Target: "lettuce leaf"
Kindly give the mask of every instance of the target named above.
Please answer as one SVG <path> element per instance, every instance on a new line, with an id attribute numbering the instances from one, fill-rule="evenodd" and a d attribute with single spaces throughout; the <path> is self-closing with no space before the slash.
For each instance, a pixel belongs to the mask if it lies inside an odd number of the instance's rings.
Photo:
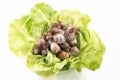
<path id="1" fill-rule="evenodd" d="M 83 14 L 78 10 L 70 10 L 66 9 L 64 10 L 63 10 L 58 13 L 57 13 L 52 17 L 51 22 L 52 23 L 56 22 L 57 21 L 61 21 L 65 23 L 65 24 L 69 26 L 70 25 L 74 25 L 74 27 L 79 27 L 81 29 L 85 29 L 89 26 L 87 26 L 91 19 L 90 18 L 87 14 Z"/>
<path id="2" fill-rule="evenodd" d="M 91 19 L 90 18 L 87 14 L 84 14 L 82 13 L 78 10 L 63 10 L 59 12 L 56 11 L 52 9 L 52 7 L 44 3 L 38 3 L 31 9 L 29 14 L 27 15 L 23 15 L 20 19 L 16 19 L 12 22 L 11 23 L 9 29 L 8 39 L 10 50 L 17 56 L 22 57 L 26 57 L 26 63 L 27 67 L 37 74 L 41 76 L 48 77 L 52 76 L 62 71 L 66 71 L 72 69 L 74 69 L 78 71 L 79 73 L 81 70 L 81 68 L 87 68 L 91 70 L 95 70 L 99 68 L 102 61 L 102 57 L 105 51 L 105 47 L 104 45 L 97 34 L 93 29 L 89 29 L 88 26 L 89 23 Z M 67 26 L 71 25 L 71 24 L 75 27 L 80 28 L 80 32 L 78 32 L 76 36 L 77 40 L 77 46 L 80 50 L 80 55 L 76 57 L 71 56 L 70 58 L 63 60 L 65 61 L 60 61 L 57 57 L 50 52 L 48 52 L 48 54 L 46 57 L 41 55 L 33 55 L 32 53 L 32 49 L 34 45 L 38 40 L 41 36 L 42 34 L 46 33 L 49 29 L 51 24 L 58 21 L 62 21 Z"/>
<path id="3" fill-rule="evenodd" d="M 48 5 L 43 3 L 38 3 L 40 4 L 37 4 L 33 7 L 28 15 L 24 15 L 20 17 L 22 18 L 18 19 L 16 19 L 12 22 L 10 24 L 8 38 L 9 46 L 11 51 L 16 55 L 20 57 L 25 57 L 29 54 L 31 53 L 32 49 L 32 48 L 35 43 L 40 37 L 40 36 L 48 31 L 50 24 L 50 20 L 51 16 L 53 16 L 56 12 L 56 11 L 52 9 L 53 8 Z"/>
<path id="4" fill-rule="evenodd" d="M 83 66 L 84 67 L 89 68 L 87 69 L 95 70 L 99 68 L 102 61 L 102 57 L 105 51 L 105 47 L 103 43 L 102 42 L 99 37 L 93 29 L 87 29 L 83 30 L 79 33 L 80 39 L 77 40 L 80 40 L 80 45 L 81 43 L 80 48 L 81 56 L 80 54 L 81 59 L 81 63 Z"/>

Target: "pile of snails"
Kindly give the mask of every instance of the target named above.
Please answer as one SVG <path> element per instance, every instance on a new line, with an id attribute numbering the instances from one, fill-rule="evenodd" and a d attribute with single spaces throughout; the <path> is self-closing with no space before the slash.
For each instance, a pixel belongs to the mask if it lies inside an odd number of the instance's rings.
<path id="1" fill-rule="evenodd" d="M 77 46 L 76 33 L 80 31 L 80 29 L 78 28 L 73 27 L 72 25 L 68 26 L 65 26 L 64 23 L 59 21 L 60 22 L 57 22 L 51 25 L 51 27 L 48 32 L 42 35 L 33 48 L 33 54 L 38 55 L 42 55 L 47 56 L 48 51 L 49 51 L 55 55 L 61 60 L 63 60 L 69 58 L 71 56 L 78 56 L 80 53 L 80 51 Z"/>

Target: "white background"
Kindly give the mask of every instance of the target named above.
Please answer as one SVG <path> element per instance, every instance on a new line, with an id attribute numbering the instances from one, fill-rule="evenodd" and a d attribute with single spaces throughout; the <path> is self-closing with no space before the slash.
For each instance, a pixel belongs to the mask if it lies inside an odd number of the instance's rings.
<path id="1" fill-rule="evenodd" d="M 104 58 L 102 63 L 100 69 L 96 70 L 97 71 L 92 71 L 85 69 L 84 68 L 80 74 L 79 74 L 74 71 L 72 72 L 74 73 L 69 72 L 69 73 L 58 74 L 57 76 L 50 79 L 45 79 L 48 80 L 120 80 L 120 27 L 120 13 L 119 0 L 42 0 L 52 6 L 55 9 L 59 11 L 63 9 L 77 9 L 81 10 L 81 12 L 89 14 L 92 20 L 89 26 L 90 27 L 95 29 L 104 43 L 106 47 L 106 51 L 104 56 L 102 57 Z M 25 60 L 21 59 L 20 59 L 11 53 L 8 48 L 7 36 L 8 32 L 8 28 L 9 24 L 13 19 L 18 18 L 23 14 L 27 14 L 29 11 L 36 3 L 41 2 L 41 0 L 1 0 L 0 3 L 0 80 L 45 80 L 32 73 L 25 65 Z"/>

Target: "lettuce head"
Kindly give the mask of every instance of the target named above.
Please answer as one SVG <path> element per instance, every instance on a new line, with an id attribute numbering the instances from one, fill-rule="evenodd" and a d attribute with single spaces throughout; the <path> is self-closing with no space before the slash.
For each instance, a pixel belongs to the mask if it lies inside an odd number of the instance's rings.
<path id="1" fill-rule="evenodd" d="M 26 58 L 26 63 L 27 67 L 37 74 L 41 76 L 48 77 L 52 76 L 60 72 L 61 71 L 66 71 L 70 69 L 74 69 L 78 71 L 79 73 L 81 70 L 81 68 L 87 68 L 91 70 L 95 70 L 99 68 L 103 58 L 102 57 L 105 51 L 105 47 L 104 45 L 97 34 L 93 29 L 89 29 L 88 26 L 89 23 L 91 19 L 90 18 L 87 14 L 84 14 L 82 13 L 78 10 L 63 10 L 59 12 L 58 12 L 52 8 L 52 7 L 47 4 L 43 3 L 38 3 L 31 9 L 28 15 L 22 15 L 20 19 L 16 19 L 11 22 L 10 24 L 8 37 L 9 47 L 12 52 L 17 56 Z M 41 36 L 49 30 L 51 24 L 58 21 L 62 21 L 61 22 L 65 23 L 66 26 L 71 24 L 75 27 L 80 28 L 80 32 L 78 32 L 76 36 L 77 40 L 77 46 L 78 46 L 80 51 L 80 55 L 76 57 L 71 57 L 62 61 L 50 52 L 49 51 L 47 56 L 37 55 L 32 54 L 32 50 L 34 45 L 38 40 Z"/>

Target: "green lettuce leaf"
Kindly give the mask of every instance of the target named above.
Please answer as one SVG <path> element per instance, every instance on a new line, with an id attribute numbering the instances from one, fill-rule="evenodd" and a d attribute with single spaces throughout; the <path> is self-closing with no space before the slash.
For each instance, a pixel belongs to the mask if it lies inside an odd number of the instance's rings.
<path id="1" fill-rule="evenodd" d="M 56 72 L 55 73 L 54 68 L 55 64 L 60 62 L 60 60 L 59 59 L 55 57 L 56 56 L 51 53 L 49 51 L 47 56 L 48 57 L 46 57 L 39 55 L 29 55 L 27 59 L 27 66 L 33 71 L 39 75 L 41 75 L 45 77 L 48 77 L 55 74 Z"/>
<path id="2" fill-rule="evenodd" d="M 80 50 L 81 54 L 80 55 L 81 59 L 81 63 L 83 66 L 84 67 L 89 68 L 87 69 L 95 70 L 99 68 L 102 61 L 102 57 L 105 51 L 105 47 L 103 43 L 102 42 L 99 37 L 93 29 L 84 29 L 86 30 L 82 30 L 79 34 L 80 35 L 76 35 L 79 36 L 77 40 L 80 40 Z"/>
<path id="3" fill-rule="evenodd" d="M 11 23 L 9 29 L 8 39 L 10 50 L 16 55 L 20 57 L 25 57 L 27 58 L 26 63 L 27 67 L 37 74 L 41 76 L 48 77 L 52 76 L 62 71 L 66 71 L 72 69 L 74 69 L 78 71 L 79 73 L 81 70 L 81 68 L 87 68 L 91 70 L 95 70 L 99 68 L 102 61 L 102 57 L 105 51 L 105 47 L 104 45 L 97 34 L 94 30 L 88 28 L 88 25 L 91 19 L 90 18 L 87 14 L 84 14 L 82 13 L 78 10 L 63 10 L 59 12 L 56 12 L 56 11 L 52 9 L 52 7 L 46 4 L 42 3 L 38 3 L 31 9 L 28 15 L 22 15 L 20 19 L 16 19 L 12 22 Z M 62 21 L 67 26 L 71 25 L 71 24 L 75 27 L 80 28 L 80 32 L 78 32 L 76 36 L 77 40 L 77 46 L 80 50 L 80 55 L 76 57 L 71 56 L 71 57 L 62 61 L 61 61 L 54 55 L 50 52 L 49 51 L 46 57 L 41 55 L 34 55 L 32 54 L 32 50 L 34 45 L 38 40 L 41 36 L 49 30 L 51 24 L 58 21 Z"/>
<path id="4" fill-rule="evenodd" d="M 24 15 L 20 17 L 22 18 L 18 19 L 16 19 L 12 22 L 10 24 L 8 37 L 9 41 L 8 39 L 10 49 L 14 54 L 20 57 L 25 57 L 29 54 L 31 53 L 32 49 L 32 48 L 35 43 L 40 37 L 40 36 L 48 31 L 50 24 L 50 20 L 51 16 L 53 16 L 56 12 L 56 11 L 52 9 L 53 8 L 48 5 L 43 3 L 38 3 L 40 4 L 37 4 L 33 7 L 28 15 Z"/>
<path id="5" fill-rule="evenodd" d="M 56 22 L 57 21 L 61 21 L 65 23 L 65 24 L 69 26 L 70 25 L 74 25 L 74 27 L 79 27 L 80 29 L 84 29 L 88 27 L 89 26 L 87 26 L 91 19 L 90 18 L 87 14 L 83 14 L 78 10 L 70 10 L 67 9 L 63 10 L 58 13 L 57 13 L 52 17 L 51 22 L 52 23 Z"/>

